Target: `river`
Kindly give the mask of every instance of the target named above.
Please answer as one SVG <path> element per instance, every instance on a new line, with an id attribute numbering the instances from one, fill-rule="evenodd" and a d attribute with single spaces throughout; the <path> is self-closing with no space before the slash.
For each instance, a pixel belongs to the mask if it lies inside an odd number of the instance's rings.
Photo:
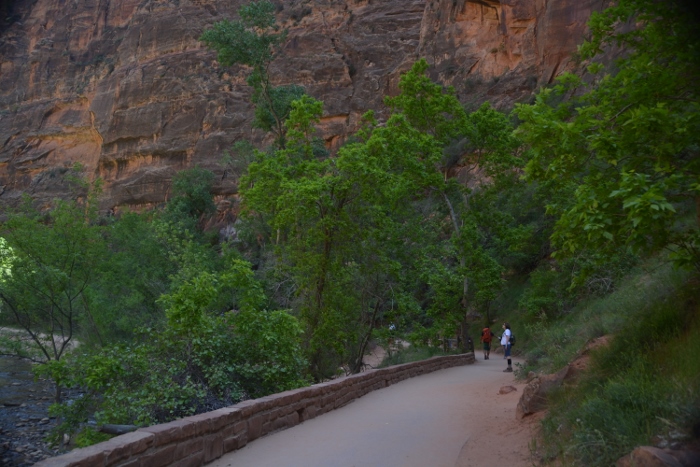
<path id="1" fill-rule="evenodd" d="M 32 363 L 11 357 L 0 357 L 0 467 L 23 467 L 32 465 L 42 459 L 55 455 L 56 451 L 50 448 L 44 441 L 49 431 L 55 424 L 55 419 L 48 416 L 48 409 L 53 400 L 53 386 L 45 381 L 35 381 L 32 371 Z"/>
<path id="2" fill-rule="evenodd" d="M 26 361 L 11 357 L 0 357 L 0 403 L 4 406 L 18 406 L 25 402 L 28 389 L 32 389 L 33 377 L 31 370 L 31 363 Z"/>

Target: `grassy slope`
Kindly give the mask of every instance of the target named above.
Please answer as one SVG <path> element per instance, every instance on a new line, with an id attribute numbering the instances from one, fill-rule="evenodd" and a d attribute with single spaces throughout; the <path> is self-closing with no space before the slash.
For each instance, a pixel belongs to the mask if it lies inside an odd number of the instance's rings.
<path id="1" fill-rule="evenodd" d="M 548 373 L 558 370 L 574 358 L 590 339 L 604 335 L 614 335 L 609 346 L 594 352 L 590 370 L 576 387 L 565 388 L 555 395 L 550 411 L 543 423 L 545 446 L 537 446 L 541 451 L 567 465 L 603 466 L 612 464 L 635 446 L 642 444 L 672 445 L 689 438 L 694 426 L 700 422 L 700 284 L 688 274 L 673 270 L 670 265 L 660 264 L 639 270 L 625 278 L 618 289 L 609 295 L 579 303 L 570 313 L 556 321 L 532 323 L 521 322 L 515 312 L 505 318 L 510 319 L 528 363 L 520 369 L 521 375 L 531 370 Z"/>

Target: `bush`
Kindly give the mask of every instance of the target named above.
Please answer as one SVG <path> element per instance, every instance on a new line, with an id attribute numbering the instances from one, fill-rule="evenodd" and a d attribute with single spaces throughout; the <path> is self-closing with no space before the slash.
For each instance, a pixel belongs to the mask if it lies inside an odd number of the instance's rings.
<path id="1" fill-rule="evenodd" d="M 174 292 L 160 299 L 166 305 L 167 325 L 162 329 L 142 329 L 138 339 L 130 345 L 113 345 L 91 352 L 76 353 L 68 360 L 43 366 L 38 373 L 51 377 L 65 386 L 81 391 L 79 396 L 52 407 L 52 412 L 63 420 L 53 435 L 56 440 L 66 433 L 79 432 L 91 416 L 99 423 L 150 425 L 230 405 L 247 398 L 254 398 L 306 385 L 307 381 L 300 343 L 301 328 L 296 318 L 283 311 L 262 311 L 257 308 L 264 299 L 247 263 L 234 260 L 229 268 L 216 276 L 203 272 L 180 285 Z M 223 294 L 234 297 L 239 310 L 220 314 L 210 310 Z"/>
<path id="2" fill-rule="evenodd" d="M 519 307 L 524 310 L 526 318 L 530 321 L 547 321 L 558 317 L 573 306 L 572 294 L 567 290 L 570 283 L 569 278 L 553 267 L 545 267 L 532 272 L 530 276 L 530 286 L 524 293 L 519 303 Z"/>
<path id="3" fill-rule="evenodd" d="M 554 261 L 546 263 L 530 274 L 530 287 L 525 290 L 519 302 L 519 308 L 523 310 L 527 320 L 532 321 L 554 319 L 572 310 L 576 304 L 582 300 L 605 296 L 613 292 L 618 288 L 621 278 L 630 272 L 637 262 L 637 257 L 624 252 L 603 259 L 597 254 L 589 252 L 583 252 L 579 257 L 559 263 Z"/>
<path id="4" fill-rule="evenodd" d="M 79 448 L 85 447 L 105 441 L 110 439 L 114 436 L 96 431 L 93 427 L 88 427 L 83 430 L 75 437 L 74 442 L 75 446 Z"/>
<path id="5" fill-rule="evenodd" d="M 211 171 L 197 167 L 178 172 L 173 179 L 172 191 L 173 195 L 166 207 L 164 215 L 165 220 L 182 226 L 194 232 L 201 217 L 213 213 L 215 209 L 212 191 L 214 175 Z"/>

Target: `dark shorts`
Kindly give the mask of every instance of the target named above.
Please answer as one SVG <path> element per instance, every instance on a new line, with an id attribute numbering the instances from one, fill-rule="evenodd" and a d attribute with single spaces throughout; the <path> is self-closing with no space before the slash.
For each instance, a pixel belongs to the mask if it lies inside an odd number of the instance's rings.
<path id="1" fill-rule="evenodd" d="M 483 343 L 483 350 L 488 351 L 490 351 L 491 345 L 490 343 L 484 342 Z"/>
<path id="2" fill-rule="evenodd" d="M 507 344 L 505 348 L 505 357 L 510 357 L 511 355 L 511 345 L 509 344 Z"/>

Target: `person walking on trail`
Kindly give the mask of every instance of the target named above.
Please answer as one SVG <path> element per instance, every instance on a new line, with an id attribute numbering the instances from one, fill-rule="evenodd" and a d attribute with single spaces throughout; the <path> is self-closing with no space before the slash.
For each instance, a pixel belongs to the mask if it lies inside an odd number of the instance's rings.
<path id="1" fill-rule="evenodd" d="M 484 359 L 488 360 L 490 355 L 491 343 L 495 335 L 490 328 L 490 327 L 486 326 L 482 331 L 481 336 L 481 341 L 483 345 Z"/>
<path id="2" fill-rule="evenodd" d="M 504 359 L 508 358 L 507 359 L 507 367 L 503 372 L 512 372 L 511 347 L 511 338 L 512 334 L 509 323 L 505 322 L 502 327 L 503 329 L 503 333 L 501 339 L 501 344 L 504 348 Z"/>

